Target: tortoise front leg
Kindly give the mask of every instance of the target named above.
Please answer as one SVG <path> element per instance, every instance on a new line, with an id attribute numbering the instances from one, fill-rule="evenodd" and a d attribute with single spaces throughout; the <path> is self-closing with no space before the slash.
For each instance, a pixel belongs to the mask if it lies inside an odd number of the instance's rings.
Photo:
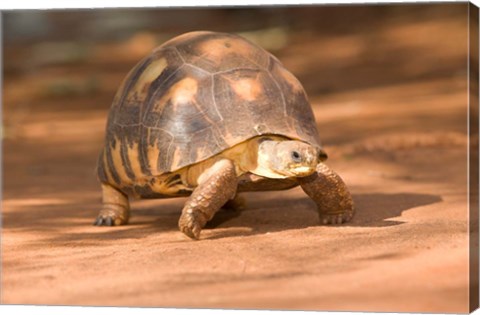
<path id="1" fill-rule="evenodd" d="M 300 184 L 305 193 L 313 199 L 317 206 L 321 224 L 339 224 L 351 220 L 354 214 L 354 208 L 353 201 L 348 189 L 343 181 L 335 172 L 330 169 L 323 163 L 319 163 L 315 173 L 309 176 L 301 178 L 298 178 Z"/>
<path id="2" fill-rule="evenodd" d="M 127 224 L 129 218 L 130 208 L 129 204 L 128 197 L 124 194 L 110 185 L 102 183 L 103 203 L 103 207 L 100 211 L 93 225 L 102 226 L 110 226 Z"/>
<path id="3" fill-rule="evenodd" d="M 212 219 L 214 215 L 228 200 L 232 199 L 235 195 L 237 187 L 237 179 L 233 163 L 229 160 L 224 159 L 217 162 L 203 173 L 199 178 L 197 187 L 187 201 L 184 207 L 178 224 L 181 231 L 188 236 L 194 239 L 198 239 L 202 229 L 208 221 Z"/>

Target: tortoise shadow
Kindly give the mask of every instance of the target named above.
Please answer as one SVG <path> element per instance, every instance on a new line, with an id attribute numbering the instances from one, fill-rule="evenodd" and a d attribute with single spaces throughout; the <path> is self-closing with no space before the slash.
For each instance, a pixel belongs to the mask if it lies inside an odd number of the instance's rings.
<path id="1" fill-rule="evenodd" d="M 315 204 L 309 198 L 304 198 L 277 200 L 282 207 L 272 206 L 268 199 L 256 203 L 254 208 L 242 211 L 219 211 L 204 229 L 223 228 L 221 233 L 216 233 L 207 239 L 253 235 L 292 229 L 300 229 L 319 225 L 317 214 L 315 210 Z M 373 193 L 375 194 L 359 194 L 353 195 L 356 210 L 356 214 L 350 222 L 340 225 L 329 225 L 328 228 L 336 228 L 340 226 L 365 227 L 369 228 L 394 226 L 406 223 L 392 219 L 400 216 L 405 211 L 415 208 L 441 202 L 442 198 L 438 195 L 428 194 L 407 193 L 391 194 Z M 235 230 L 229 231 L 228 227 L 245 227 L 250 226 L 254 231 L 248 232 Z"/>
<path id="2" fill-rule="evenodd" d="M 398 225 L 406 223 L 401 221 L 391 220 L 393 218 L 400 216 L 404 211 L 418 207 L 425 206 L 443 201 L 440 195 L 409 193 L 387 194 L 376 193 L 374 194 L 366 194 L 354 195 L 353 197 L 356 208 L 356 213 L 353 219 L 345 225 L 349 226 L 366 227 L 381 227 Z"/>
<path id="3" fill-rule="evenodd" d="M 293 197 L 286 197 L 279 194 L 273 194 L 268 196 L 249 193 L 247 200 L 247 208 L 242 211 L 223 210 L 218 212 L 205 228 L 210 233 L 204 233 L 201 238 L 211 240 L 242 236 L 250 236 L 272 232 L 301 229 L 318 226 L 319 224 L 314 202 L 305 196 Z M 129 225 L 118 227 L 95 227 L 90 231 L 84 231 L 80 233 L 64 233 L 51 237 L 50 241 L 60 244 L 68 245 L 72 242 L 80 242 L 84 245 L 96 245 L 98 240 L 135 239 L 142 239 L 155 233 L 170 232 L 179 232 L 177 223 L 180 215 L 182 200 L 170 203 L 165 203 L 160 207 L 151 205 L 134 209 L 132 214 L 134 218 Z M 356 213 L 352 221 L 340 226 L 367 227 L 387 227 L 406 223 L 391 219 L 399 216 L 405 211 L 418 207 L 437 203 L 442 201 L 441 196 L 430 194 L 404 193 L 393 194 L 372 193 L 374 194 L 354 194 L 353 198 L 356 206 Z M 90 225 L 93 221 L 94 216 L 88 211 L 75 212 L 52 225 L 50 218 L 58 216 L 56 209 L 51 207 L 48 212 L 46 208 L 36 213 L 43 218 L 36 218 L 37 225 L 10 224 L 11 219 L 16 220 L 10 217 L 11 213 L 4 215 L 4 221 L 9 228 L 30 230 L 34 231 L 47 230 L 57 231 L 60 226 L 80 227 Z M 328 228 L 338 228 L 338 226 L 328 226 Z"/>

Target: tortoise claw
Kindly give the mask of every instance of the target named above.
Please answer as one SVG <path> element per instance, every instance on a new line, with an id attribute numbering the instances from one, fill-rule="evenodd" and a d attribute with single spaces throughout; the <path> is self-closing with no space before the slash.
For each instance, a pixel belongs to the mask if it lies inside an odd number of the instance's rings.
<path id="1" fill-rule="evenodd" d="M 206 219 L 202 213 L 198 211 L 188 211 L 182 215 L 179 221 L 179 227 L 182 232 L 189 237 L 195 240 L 199 239 L 202 228 L 206 224 Z"/>
<path id="2" fill-rule="evenodd" d="M 112 211 L 113 210 L 108 208 L 102 210 L 94 222 L 93 225 L 98 226 L 117 226 L 127 224 L 128 220 L 128 216 L 123 209 L 116 209 Z"/>
<path id="3" fill-rule="evenodd" d="M 323 225 L 336 225 L 341 224 L 347 222 L 351 220 L 353 216 L 354 211 L 347 211 L 342 213 L 336 214 L 321 214 L 319 215 L 320 219 L 320 223 Z"/>
<path id="4" fill-rule="evenodd" d="M 98 226 L 113 226 L 115 225 L 114 222 L 111 217 L 104 217 L 98 216 L 93 225 Z"/>
<path id="5" fill-rule="evenodd" d="M 129 219 L 130 211 L 128 197 L 123 193 L 109 185 L 105 184 L 102 184 L 103 198 L 103 206 L 98 215 L 94 223 L 95 226 L 115 226 L 127 224 Z"/>

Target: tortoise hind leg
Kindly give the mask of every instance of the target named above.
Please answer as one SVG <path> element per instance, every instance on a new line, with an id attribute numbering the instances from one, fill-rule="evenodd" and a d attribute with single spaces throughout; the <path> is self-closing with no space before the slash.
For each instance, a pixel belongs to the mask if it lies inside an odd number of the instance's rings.
<path id="1" fill-rule="evenodd" d="M 198 185 L 185 204 L 178 224 L 181 231 L 191 238 L 198 240 L 201 230 L 209 220 L 211 220 L 216 212 L 231 199 L 235 196 L 237 185 L 237 181 L 234 164 L 229 160 L 224 159 L 217 162 L 203 173 L 199 178 Z"/>
<path id="2" fill-rule="evenodd" d="M 330 169 L 324 163 L 319 163 L 315 173 L 309 176 L 297 179 L 305 193 L 311 197 L 315 201 L 319 215 L 321 224 L 339 224 L 350 221 L 354 213 L 354 207 L 352 198 L 348 189 L 343 181 L 335 172 Z"/>
<path id="3" fill-rule="evenodd" d="M 100 226 L 114 226 L 126 224 L 128 223 L 130 208 L 128 198 L 126 195 L 113 187 L 107 184 L 102 183 L 103 203 L 103 207 L 100 211 L 93 225 Z"/>

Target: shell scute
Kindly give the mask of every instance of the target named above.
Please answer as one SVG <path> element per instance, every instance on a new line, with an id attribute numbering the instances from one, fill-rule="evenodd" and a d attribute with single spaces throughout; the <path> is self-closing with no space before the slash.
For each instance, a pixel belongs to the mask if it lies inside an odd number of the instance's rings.
<path id="1" fill-rule="evenodd" d="M 289 121 L 290 126 L 301 138 L 308 139 L 315 139 L 315 142 L 320 143 L 320 142 L 314 116 L 313 111 L 308 100 L 307 94 L 301 84 L 296 77 L 287 70 L 279 63 L 275 63 L 275 66 L 273 67 L 271 72 L 273 80 L 276 82 L 283 97 L 286 117 L 290 117 L 285 121 Z"/>
<path id="2" fill-rule="evenodd" d="M 145 172 L 151 175 L 159 169 L 167 169 L 167 165 L 171 163 L 170 153 L 173 149 L 174 136 L 170 132 L 163 129 L 147 128 L 143 128 L 142 130 L 144 134 L 141 138 L 141 143 L 140 150 L 142 150 L 142 157 L 144 157 L 142 164 Z"/>
<path id="3" fill-rule="evenodd" d="M 258 126 L 262 125 L 262 133 L 275 133 L 281 130 L 284 132 L 288 131 L 288 127 L 285 123 L 283 117 L 283 101 L 281 97 L 281 93 L 276 85 L 270 78 L 267 72 L 260 70 L 248 70 L 237 70 L 215 75 L 215 88 L 214 93 L 216 101 L 220 114 L 224 117 L 224 121 L 222 125 L 227 142 L 236 143 L 243 141 L 246 134 L 258 133 Z M 274 120 L 267 118 L 272 114 L 278 118 Z M 272 112 L 272 107 L 277 108 Z"/>
<path id="4" fill-rule="evenodd" d="M 202 33 L 195 37 L 191 37 L 180 43 L 176 43 L 176 48 L 186 62 L 212 73 L 227 71 L 238 68 L 264 68 L 268 67 L 268 56 L 263 49 L 255 45 L 236 35 L 231 34 L 213 33 Z"/>

